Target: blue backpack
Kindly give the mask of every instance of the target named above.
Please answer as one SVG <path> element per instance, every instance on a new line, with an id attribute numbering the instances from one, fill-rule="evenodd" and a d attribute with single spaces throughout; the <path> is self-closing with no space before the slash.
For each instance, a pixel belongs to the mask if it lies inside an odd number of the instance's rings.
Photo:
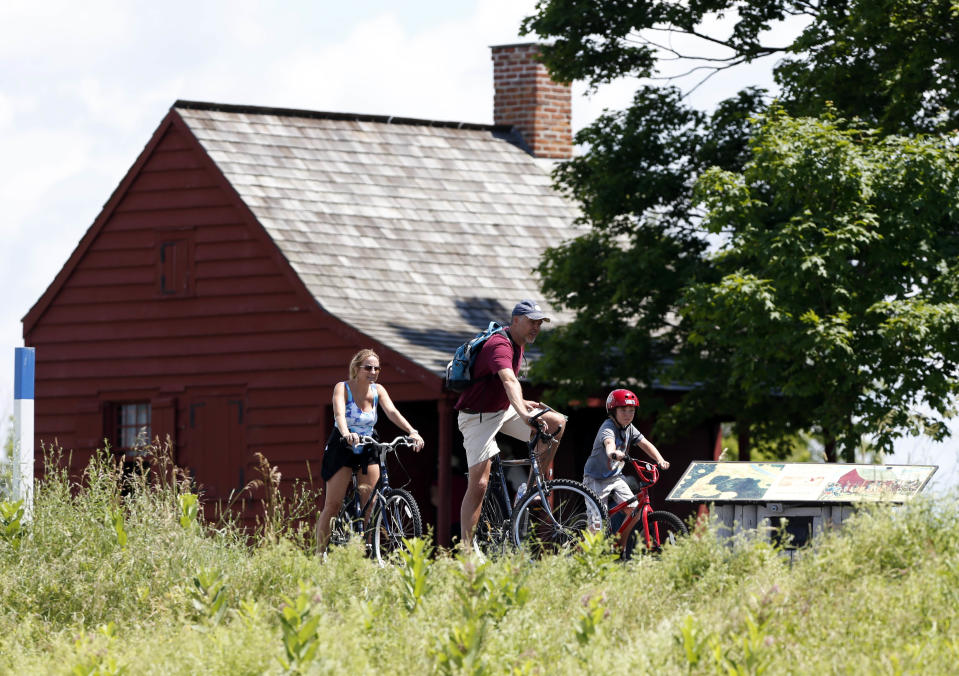
<path id="1" fill-rule="evenodd" d="M 489 326 L 483 331 L 477 334 L 467 342 L 457 348 L 452 360 L 448 363 L 444 383 L 446 388 L 454 392 L 462 392 L 474 382 L 472 374 L 473 366 L 483 344 L 493 335 L 504 332 L 506 328 L 495 322 L 490 322 Z"/>

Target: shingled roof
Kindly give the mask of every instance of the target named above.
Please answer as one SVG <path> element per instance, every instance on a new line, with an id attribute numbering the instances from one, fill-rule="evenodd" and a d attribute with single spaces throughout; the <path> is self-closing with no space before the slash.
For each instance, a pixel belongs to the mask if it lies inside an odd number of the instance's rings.
<path id="1" fill-rule="evenodd" d="M 533 271 L 543 250 L 575 235 L 576 208 L 552 188 L 548 168 L 526 151 L 521 138 L 509 127 L 221 105 L 178 100 L 174 108 L 271 237 L 322 308 L 363 333 L 440 375 L 457 344 L 492 320 L 507 321 L 512 304 L 524 297 L 540 298 L 539 282 Z"/>

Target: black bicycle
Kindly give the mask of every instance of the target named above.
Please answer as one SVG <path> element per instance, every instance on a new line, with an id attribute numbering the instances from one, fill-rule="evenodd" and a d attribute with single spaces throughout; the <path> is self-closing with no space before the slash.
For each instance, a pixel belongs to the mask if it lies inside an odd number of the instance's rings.
<path id="1" fill-rule="evenodd" d="M 370 556 L 380 562 L 386 560 L 392 552 L 402 548 L 402 539 L 420 537 L 423 532 L 420 510 L 413 496 L 406 489 L 390 487 L 386 459 L 389 452 L 396 454 L 400 448 L 414 448 L 415 442 L 409 437 L 401 436 L 388 443 L 380 443 L 367 435 L 360 438 L 361 445 L 378 453 L 380 476 L 366 502 L 362 502 L 358 489 L 357 473 L 363 469 L 354 469 L 351 481 L 338 514 L 331 520 L 330 543 L 336 545 L 346 544 L 352 536 L 358 535 L 365 540 Z M 364 518 L 369 511 L 369 522 Z"/>
<path id="2" fill-rule="evenodd" d="M 540 417 L 552 408 L 545 407 L 529 419 L 534 432 L 528 443 L 529 459 L 502 460 L 498 454 L 493 457 L 487 489 L 473 540 L 474 550 L 489 555 L 501 554 L 509 543 L 517 547 L 526 547 L 533 556 L 565 551 L 576 544 L 584 531 L 604 529 L 607 519 L 606 509 L 595 494 L 580 482 L 566 479 L 546 480 L 541 474 L 536 450 L 539 443 L 553 444 L 555 435 L 547 433 Z M 526 491 L 514 509 L 503 467 L 530 467 L 530 473 Z"/>

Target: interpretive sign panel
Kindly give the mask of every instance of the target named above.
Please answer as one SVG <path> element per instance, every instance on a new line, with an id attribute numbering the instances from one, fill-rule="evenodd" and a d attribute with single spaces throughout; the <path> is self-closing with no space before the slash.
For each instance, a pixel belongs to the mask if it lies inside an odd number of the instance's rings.
<path id="1" fill-rule="evenodd" d="M 717 462 L 693 461 L 666 499 L 672 501 L 717 502 L 855 502 L 878 501 L 903 502 L 921 492 L 936 470 L 938 466 L 812 463 L 738 462 Z"/>

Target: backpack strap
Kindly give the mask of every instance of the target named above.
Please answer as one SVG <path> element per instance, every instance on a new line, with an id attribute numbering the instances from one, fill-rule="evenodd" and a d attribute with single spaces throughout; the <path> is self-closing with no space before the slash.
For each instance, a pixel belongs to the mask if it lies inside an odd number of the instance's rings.
<path id="1" fill-rule="evenodd" d="M 507 339 L 512 353 L 515 354 L 515 348 L 513 340 L 511 336 L 508 332 L 508 327 L 502 327 L 502 326 L 492 333 L 480 347 L 480 352 L 488 346 L 490 340 L 494 335 L 499 334 L 504 335 Z M 492 372 L 473 381 L 483 381 L 491 379 L 499 374 L 493 373 Z M 479 355 L 477 352 L 477 359 Z"/>

